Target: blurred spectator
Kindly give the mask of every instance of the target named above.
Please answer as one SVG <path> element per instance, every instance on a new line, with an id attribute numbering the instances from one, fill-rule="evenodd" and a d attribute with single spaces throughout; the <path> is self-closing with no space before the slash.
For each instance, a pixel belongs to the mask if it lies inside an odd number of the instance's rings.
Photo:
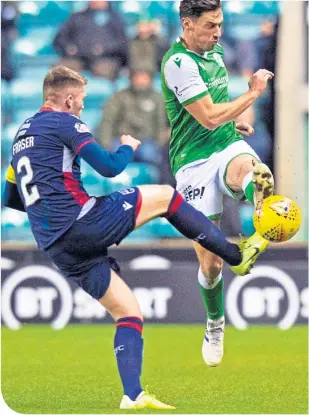
<path id="1" fill-rule="evenodd" d="M 255 71 L 261 68 L 265 68 L 266 60 L 269 61 L 270 56 L 265 56 L 265 52 L 274 54 L 276 52 L 273 50 L 269 50 L 272 40 L 274 36 L 275 27 L 274 23 L 270 20 L 265 20 L 261 22 L 260 29 L 260 36 L 255 40 L 256 57 L 257 55 Z"/>
<path id="2" fill-rule="evenodd" d="M 11 51 L 12 41 L 16 39 L 17 35 L 17 32 L 15 24 L 17 15 L 16 2 L 1 2 L 1 78 L 7 81 L 11 81 L 15 75 L 14 69 L 12 64 L 11 55 Z"/>
<path id="3" fill-rule="evenodd" d="M 161 161 L 161 154 L 160 147 L 167 138 L 167 121 L 163 101 L 161 95 L 152 88 L 152 76 L 151 72 L 131 71 L 131 83 L 129 87 L 118 92 L 105 104 L 99 134 L 99 139 L 102 145 L 106 148 L 112 150 L 116 149 L 119 145 L 119 139 L 121 135 L 128 134 L 142 141 L 142 145 L 139 150 L 135 153 L 135 160 L 159 164 Z"/>
<path id="4" fill-rule="evenodd" d="M 107 78 L 112 80 L 116 78 L 121 67 L 126 65 L 127 61 L 127 50 L 128 46 L 123 23 L 120 17 L 116 12 L 112 10 L 111 2 L 107 1 L 89 1 L 87 9 L 77 13 L 73 13 L 69 19 L 61 28 L 54 40 L 53 44 L 55 48 L 63 57 L 61 64 L 65 65 L 79 72 L 84 69 L 91 70 L 94 75 Z"/>
<path id="5" fill-rule="evenodd" d="M 224 47 L 224 60 L 226 65 L 229 69 L 229 75 L 240 75 L 248 79 L 250 78 L 253 73 L 256 62 L 256 54 L 255 45 L 253 41 L 249 40 L 239 40 L 234 39 L 223 33 L 223 35 L 220 40 L 220 44 Z"/>
<path id="6" fill-rule="evenodd" d="M 129 50 L 130 68 L 133 70 L 141 70 L 150 72 L 154 74 L 156 72 L 160 70 L 161 62 L 165 52 L 169 49 L 169 44 L 167 40 L 160 36 L 161 27 L 159 20 L 155 20 L 149 17 L 142 16 L 137 26 L 137 34 L 135 39 L 131 40 Z"/>
<path id="7" fill-rule="evenodd" d="M 255 131 L 253 136 L 245 137 L 246 142 L 254 149 L 262 161 L 267 164 L 269 163 L 271 159 L 273 143 L 272 142 L 272 138 L 266 128 L 263 120 L 257 120 L 255 114 L 254 106 L 250 106 L 244 113 L 237 117 L 237 122 L 244 122 L 248 123 L 253 126 Z"/>
<path id="8" fill-rule="evenodd" d="M 277 39 L 279 27 L 279 17 L 277 23 L 270 28 L 268 28 L 267 34 L 267 38 L 262 40 L 262 42 L 258 43 L 260 50 L 259 52 L 260 56 L 260 63 L 261 67 L 271 71 L 276 75 L 276 61 Z M 275 102 L 276 96 L 275 85 L 275 81 L 271 80 L 269 83 L 270 95 L 267 101 L 261 109 L 261 116 L 266 126 L 268 132 L 272 139 L 272 149 L 270 158 L 268 163 L 273 172 L 275 171 L 274 164 L 274 157 L 275 125 L 276 125 L 275 114 Z M 261 48 L 261 44 L 263 45 Z M 265 29 L 264 32 L 265 35 Z"/>

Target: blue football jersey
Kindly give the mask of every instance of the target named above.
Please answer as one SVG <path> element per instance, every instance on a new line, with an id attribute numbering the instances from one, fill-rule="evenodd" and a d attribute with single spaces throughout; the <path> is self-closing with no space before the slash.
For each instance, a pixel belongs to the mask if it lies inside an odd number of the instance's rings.
<path id="1" fill-rule="evenodd" d="M 43 107 L 40 111 L 23 123 L 16 134 L 12 148 L 12 164 L 19 193 L 22 199 L 31 224 L 31 228 L 40 249 L 44 249 L 49 246 L 69 229 L 85 207 L 92 201 L 84 189 L 81 180 L 79 152 L 83 146 L 94 140 L 86 125 L 77 117 L 68 113 L 54 111 L 48 107 Z"/>

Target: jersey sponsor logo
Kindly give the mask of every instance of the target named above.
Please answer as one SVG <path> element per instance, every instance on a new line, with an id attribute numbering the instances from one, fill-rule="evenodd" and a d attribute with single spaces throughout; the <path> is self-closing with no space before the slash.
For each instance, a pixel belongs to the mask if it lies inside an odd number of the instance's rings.
<path id="1" fill-rule="evenodd" d="M 228 77 L 226 74 L 226 76 L 219 78 L 212 80 L 214 81 L 209 82 L 205 82 L 206 87 L 209 88 L 215 87 L 219 88 L 223 88 L 223 87 L 227 86 L 228 82 Z"/>
<path id="2" fill-rule="evenodd" d="M 194 188 L 190 185 L 187 187 L 186 187 L 182 193 L 183 196 L 187 202 L 190 201 L 197 199 L 197 198 L 202 199 L 204 195 L 205 190 L 205 186 Z"/>
<path id="3" fill-rule="evenodd" d="M 174 62 L 180 69 L 181 63 L 181 58 L 180 57 L 176 57 L 174 60 Z"/>
<path id="4" fill-rule="evenodd" d="M 83 133 L 88 133 L 90 132 L 88 128 L 85 124 L 81 123 L 76 123 L 75 126 L 75 128 L 78 132 Z"/>
<path id="5" fill-rule="evenodd" d="M 124 201 L 123 206 L 124 210 L 126 211 L 134 207 L 132 206 L 134 205 L 132 205 L 126 201 Z"/>

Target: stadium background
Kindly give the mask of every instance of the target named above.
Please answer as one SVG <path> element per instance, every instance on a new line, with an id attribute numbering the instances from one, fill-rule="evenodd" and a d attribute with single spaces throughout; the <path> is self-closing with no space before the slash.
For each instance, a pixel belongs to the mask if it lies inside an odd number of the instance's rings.
<path id="1" fill-rule="evenodd" d="M 191 246 L 163 219 L 157 219 L 130 235 L 120 248 L 111 251 L 121 264 L 124 277 L 137 295 L 147 323 L 145 332 L 146 348 L 144 377 L 151 380 L 151 386 L 156 392 L 161 389 L 160 379 L 164 379 L 165 396 L 178 405 L 178 413 L 304 413 L 308 412 L 307 341 L 308 307 L 307 255 L 308 229 L 308 2 L 245 2 L 231 0 L 223 3 L 226 22 L 225 36 L 232 55 L 236 53 L 237 41 L 248 40 L 245 46 L 260 52 L 266 47 L 261 30 L 264 21 L 271 22 L 274 30 L 267 35 L 277 47 L 267 50 L 269 61 L 276 64 L 274 91 L 274 113 L 272 119 L 269 106 L 273 97 L 271 87 L 255 107 L 255 130 L 267 133 L 272 150 L 267 159 L 274 169 L 277 194 L 283 194 L 297 201 L 303 211 L 303 226 L 294 240 L 283 245 L 275 245 L 262 257 L 251 278 L 236 279 L 225 269 L 225 291 L 229 326 L 227 330 L 227 349 L 224 364 L 215 373 L 207 371 L 200 354 L 204 313 L 196 282 L 197 265 Z M 121 393 L 112 354 L 112 325 L 100 326 L 111 321 L 105 311 L 74 285 L 69 285 L 54 267 L 37 251 L 26 215 L 2 207 L 2 321 L 4 326 L 2 330 L 2 393 L 8 405 L 14 410 L 25 413 L 114 413 Z M 43 78 L 50 67 L 58 62 L 60 57 L 52 45 L 55 35 L 70 15 L 87 7 L 87 1 L 2 2 L 2 69 L 6 58 L 10 75 L 2 71 L 1 168 L 2 190 L 5 179 L 5 172 L 10 160 L 11 142 L 21 123 L 36 112 L 42 103 L 41 92 Z M 142 21 L 156 21 L 160 37 L 170 44 L 179 34 L 178 1 L 112 1 L 112 7 L 121 16 L 128 39 L 135 38 L 138 23 Z M 135 185 L 164 182 L 161 172 L 162 165 L 143 160 L 132 163 L 125 172 L 112 180 L 99 177 L 84 163 L 83 168 L 85 187 L 92 195 L 99 195 Z M 88 79 L 88 93 L 82 118 L 96 135 L 106 102 L 118 91 L 129 85 L 129 70 L 123 67 L 117 79 L 111 81 L 84 71 Z M 228 236 L 249 235 L 253 232 L 251 205 L 244 203 L 239 206 L 227 199 L 223 227 Z M 246 73 L 237 69 L 237 56 L 231 56 L 231 62 L 236 64 L 230 75 L 230 94 L 232 99 L 246 91 L 247 85 Z M 96 380 L 93 371 L 99 371 L 104 390 L 94 387 Z M 159 72 L 153 76 L 153 88 L 160 93 Z M 79 358 L 79 366 L 62 357 L 71 353 Z M 220 404 L 211 391 L 223 387 Z M 196 385 L 202 385 L 203 392 L 196 393 Z M 103 368 L 107 368 L 110 374 L 106 385 L 106 374 Z M 100 349 L 100 364 L 96 355 Z"/>

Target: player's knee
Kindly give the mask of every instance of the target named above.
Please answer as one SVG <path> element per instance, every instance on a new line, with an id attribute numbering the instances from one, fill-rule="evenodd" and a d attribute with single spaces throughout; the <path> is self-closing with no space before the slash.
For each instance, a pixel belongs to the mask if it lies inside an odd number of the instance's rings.
<path id="1" fill-rule="evenodd" d="M 223 268 L 223 260 L 218 257 L 214 257 L 210 260 L 208 259 L 204 261 L 202 261 L 201 265 L 201 269 L 203 274 L 209 283 L 211 284 L 221 272 Z"/>
<path id="2" fill-rule="evenodd" d="M 158 197 L 157 201 L 165 212 L 167 210 L 170 203 L 173 197 L 175 190 L 169 185 L 162 185 L 160 186 L 159 187 L 159 192 L 157 193 L 157 197 Z"/>
<path id="3" fill-rule="evenodd" d="M 168 185 L 162 185 L 162 194 L 164 198 L 164 199 L 171 200 L 174 194 L 175 190 L 172 186 Z"/>
<path id="4" fill-rule="evenodd" d="M 109 311 L 114 319 L 115 320 L 119 320 L 117 319 L 128 317 L 133 317 L 131 316 L 137 317 L 143 320 L 143 316 L 141 311 L 139 305 L 135 303 L 131 304 L 118 304 L 111 308 Z"/>

